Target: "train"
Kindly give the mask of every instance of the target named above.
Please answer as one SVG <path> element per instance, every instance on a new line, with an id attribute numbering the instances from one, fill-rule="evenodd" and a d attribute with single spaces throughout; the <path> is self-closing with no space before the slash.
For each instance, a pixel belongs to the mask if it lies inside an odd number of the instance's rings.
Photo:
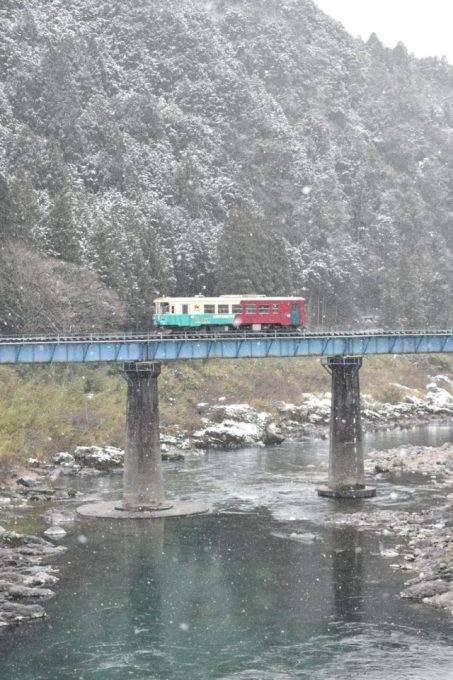
<path id="1" fill-rule="evenodd" d="M 221 295 L 216 297 L 196 296 L 192 297 L 160 297 L 154 300 L 153 326 L 158 330 L 177 331 L 225 331 L 244 330 L 248 331 L 287 330 L 298 330 L 303 328 L 306 320 L 305 299 L 300 297 L 286 297 L 258 295 Z"/>

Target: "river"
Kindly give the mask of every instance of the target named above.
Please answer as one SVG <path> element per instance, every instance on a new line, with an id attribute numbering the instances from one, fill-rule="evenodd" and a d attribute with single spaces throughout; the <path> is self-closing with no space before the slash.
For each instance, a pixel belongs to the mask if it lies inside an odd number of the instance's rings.
<path id="1" fill-rule="evenodd" d="M 0 637 L 0 679 L 11 680 L 164 680 L 288 680 L 296 678 L 311 680 L 388 680 L 453 680 L 453 622 L 442 612 L 399 599 L 398 594 L 410 573 L 391 568 L 394 538 L 332 521 L 365 510 L 371 513 L 390 508 L 414 512 L 445 499 L 427 481 L 402 478 L 397 482 L 379 481 L 377 499 L 352 502 L 319 499 L 314 492 L 315 484 L 326 479 L 327 441 L 313 440 L 301 443 L 223 453 L 214 452 L 176 464 L 165 463 L 166 495 L 206 502 L 212 510 L 208 515 L 181 519 L 146 521 L 77 520 L 61 543 L 69 549 L 53 563 L 61 569 L 56 598 L 46 603 L 47 620 L 3 632 Z M 438 445 L 453 438 L 453 424 L 367 434 L 366 450 L 388 448 L 406 443 Z M 117 497 L 122 477 L 115 475 L 77 480 L 84 500 Z M 23 512 L 16 528 L 39 531 L 44 530 L 41 507 Z"/>

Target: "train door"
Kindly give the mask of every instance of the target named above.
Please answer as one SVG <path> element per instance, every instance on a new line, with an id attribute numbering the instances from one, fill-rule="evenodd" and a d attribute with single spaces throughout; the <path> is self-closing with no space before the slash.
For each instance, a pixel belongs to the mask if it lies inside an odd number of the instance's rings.
<path id="1" fill-rule="evenodd" d="M 291 325 L 299 325 L 300 323 L 300 310 L 299 303 L 291 303 L 291 307 L 290 314 Z"/>

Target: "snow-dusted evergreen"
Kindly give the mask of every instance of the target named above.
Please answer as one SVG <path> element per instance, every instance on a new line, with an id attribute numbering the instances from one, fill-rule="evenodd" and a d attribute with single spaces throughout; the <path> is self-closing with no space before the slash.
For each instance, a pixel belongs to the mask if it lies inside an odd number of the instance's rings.
<path id="1" fill-rule="evenodd" d="M 453 68 L 441 59 L 413 59 L 401 44 L 389 51 L 373 35 L 367 44 L 353 38 L 308 0 L 210 0 L 4 0 L 0 8 L 0 225 L 4 249 L 0 253 L 0 319 L 4 332 L 64 327 L 70 317 L 71 327 L 106 326 L 106 307 L 85 320 L 82 305 L 72 315 L 48 311 L 76 303 L 61 298 L 58 285 L 48 294 L 45 274 L 55 266 L 48 258 L 62 259 L 62 287 L 68 279 L 92 282 L 90 270 L 98 277 L 96 301 L 106 296 L 114 324 L 141 327 L 149 323 L 150 304 L 156 292 L 183 294 L 230 292 L 304 293 L 310 300 L 312 323 L 351 324 L 372 310 L 381 311 L 380 323 L 417 326 L 450 323 L 453 229 Z M 27 321 L 27 311 L 17 317 L 13 293 L 22 255 L 34 264 L 35 297 L 54 297 L 57 305 Z"/>

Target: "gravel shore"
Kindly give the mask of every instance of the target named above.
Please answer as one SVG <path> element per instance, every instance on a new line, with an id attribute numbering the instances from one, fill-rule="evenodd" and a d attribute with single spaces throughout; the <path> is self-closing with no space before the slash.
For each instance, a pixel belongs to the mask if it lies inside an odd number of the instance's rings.
<path id="1" fill-rule="evenodd" d="M 429 488 L 437 491 L 440 504 L 435 507 L 427 507 L 416 513 L 383 511 L 369 516 L 358 515 L 353 517 L 355 521 L 365 526 L 372 526 L 383 536 L 395 536 L 403 538 L 404 542 L 398 546 L 397 554 L 392 556 L 395 568 L 405 569 L 413 574 L 400 596 L 410 600 L 419 601 L 446 610 L 453 616 L 453 444 L 449 443 L 437 448 L 431 447 L 403 446 L 383 452 L 381 451 L 371 452 L 366 463 L 366 470 L 377 479 L 386 479 L 397 482 L 404 475 L 415 476 L 420 483 L 420 487 Z"/>

